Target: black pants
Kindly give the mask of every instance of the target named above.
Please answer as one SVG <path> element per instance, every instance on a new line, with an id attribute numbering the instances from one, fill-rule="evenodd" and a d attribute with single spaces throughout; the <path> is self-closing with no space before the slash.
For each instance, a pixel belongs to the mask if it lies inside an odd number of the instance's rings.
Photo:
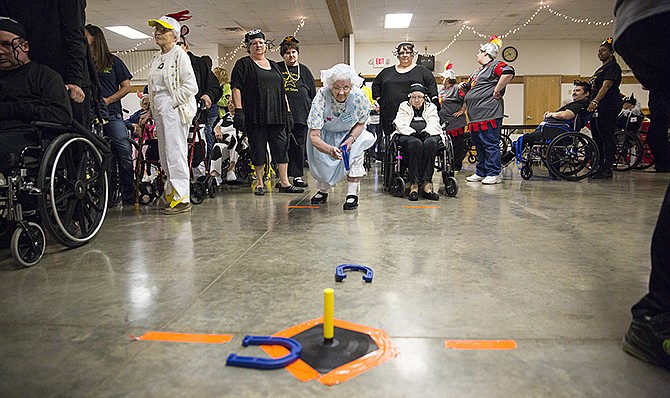
<path id="1" fill-rule="evenodd" d="M 612 171 L 616 148 L 615 133 L 617 117 L 622 107 L 622 101 L 619 100 L 612 103 L 600 103 L 597 110 L 597 117 L 591 118 L 591 129 L 593 138 L 598 148 L 600 157 L 600 162 L 599 171 Z"/>
<path id="2" fill-rule="evenodd" d="M 403 147 L 403 160 L 407 166 L 409 171 L 409 180 L 411 184 L 418 183 L 432 183 L 434 171 L 434 164 L 438 146 L 441 139 L 439 136 L 429 136 L 423 140 L 415 136 L 399 135 L 397 139 L 398 144 Z"/>
<path id="3" fill-rule="evenodd" d="M 25 147 L 38 144 L 36 132 L 0 132 L 0 142 L 3 142 L 0 146 L 0 172 L 6 172 L 19 164 L 20 153 L 22 152 Z"/>
<path id="4" fill-rule="evenodd" d="M 647 136 L 647 142 L 653 154 L 656 171 L 665 172 L 670 172 L 670 143 L 668 140 L 668 130 L 670 126 L 670 105 L 663 100 L 663 92 L 658 90 L 649 93 L 649 105 L 651 121 Z"/>
<path id="5" fill-rule="evenodd" d="M 278 164 L 288 163 L 288 140 L 284 125 L 272 124 L 263 126 L 255 125 L 246 126 L 249 144 L 251 149 L 251 158 L 253 166 L 263 165 L 266 163 L 267 153 L 267 146 L 269 145 L 273 161 Z"/>
<path id="6" fill-rule="evenodd" d="M 293 130 L 292 134 L 294 138 L 288 137 L 289 143 L 289 150 L 288 154 L 289 158 L 288 167 L 288 175 L 291 177 L 302 177 L 304 173 L 305 146 L 307 137 L 308 126 L 303 124 L 294 124 Z"/>
<path id="7" fill-rule="evenodd" d="M 632 69 L 639 81 L 650 90 L 650 98 L 654 97 L 665 113 L 666 117 L 670 117 L 670 83 L 667 70 L 670 60 L 670 31 L 665 27 L 670 16 L 670 12 L 645 19 L 630 26 L 615 43 L 615 49 Z M 670 312 L 670 188 L 666 193 L 652 238 L 651 249 L 651 272 L 649 284 L 649 292 L 632 308 L 633 317 L 652 316 Z"/>
<path id="8" fill-rule="evenodd" d="M 462 168 L 462 164 L 466 153 L 465 146 L 465 138 L 464 134 L 463 134 L 450 138 L 452 138 L 453 149 L 454 153 L 454 170 L 459 172 Z"/>

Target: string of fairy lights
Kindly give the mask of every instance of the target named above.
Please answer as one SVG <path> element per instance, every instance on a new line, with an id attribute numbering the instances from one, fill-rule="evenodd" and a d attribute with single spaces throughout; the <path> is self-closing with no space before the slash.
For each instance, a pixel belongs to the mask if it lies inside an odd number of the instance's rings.
<path id="1" fill-rule="evenodd" d="M 550 5 L 541 3 L 540 7 L 534 11 L 532 15 L 521 25 L 511 28 L 505 33 L 499 36 L 502 40 L 516 33 L 530 24 L 541 11 L 545 10 L 553 15 L 564 19 L 573 23 L 600 26 L 607 26 L 615 22 L 613 19 L 606 21 L 593 21 L 588 18 L 576 18 L 557 11 L 551 8 Z M 430 55 L 437 56 L 447 51 L 455 43 L 466 29 L 478 37 L 488 39 L 490 35 L 482 33 L 466 23 L 464 23 L 453 37 L 451 41 L 442 50 Z M 237 55 L 240 50 L 246 48 L 242 39 L 236 48 L 217 58 L 218 65 L 223 66 L 227 65 L 236 59 Z M 144 44 L 153 40 L 153 38 L 149 38 L 137 44 L 132 48 L 125 51 L 115 52 L 116 55 L 126 55 L 135 52 Z M 305 19 L 303 16 L 300 20 L 292 36 L 296 36 L 300 30 L 305 24 Z M 152 62 L 150 62 L 132 73 L 135 75 L 149 68 Z M 280 49 L 273 45 L 272 41 L 268 41 L 269 47 L 269 51 L 275 52 Z"/>
<path id="2" fill-rule="evenodd" d="M 502 39 L 514 34 L 525 27 L 530 24 L 541 11 L 546 10 L 555 16 L 563 18 L 567 21 L 574 23 L 601 26 L 606 26 L 615 23 L 613 19 L 604 22 L 602 21 L 592 21 L 587 18 L 581 19 L 572 17 L 554 10 L 548 5 L 541 5 L 522 25 L 509 29 L 505 34 L 498 36 Z M 450 43 L 446 47 L 432 55 L 436 56 L 441 54 L 448 50 L 457 40 L 466 29 L 470 31 L 481 38 L 488 39 L 491 35 L 484 34 L 478 31 L 474 28 L 464 23 L 459 30 L 453 37 Z"/>

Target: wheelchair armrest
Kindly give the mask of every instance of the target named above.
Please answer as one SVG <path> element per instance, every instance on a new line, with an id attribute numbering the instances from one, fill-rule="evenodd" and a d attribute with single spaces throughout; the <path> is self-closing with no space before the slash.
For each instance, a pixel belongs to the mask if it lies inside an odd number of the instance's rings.
<path id="1" fill-rule="evenodd" d="M 74 132 L 78 131 L 72 126 L 69 126 L 51 122 L 34 121 L 30 123 L 33 126 L 45 129 L 53 130 L 63 132 Z"/>

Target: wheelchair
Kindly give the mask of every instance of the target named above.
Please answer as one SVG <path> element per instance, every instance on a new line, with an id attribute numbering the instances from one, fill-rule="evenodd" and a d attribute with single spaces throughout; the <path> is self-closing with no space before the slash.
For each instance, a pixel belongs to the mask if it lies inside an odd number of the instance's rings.
<path id="1" fill-rule="evenodd" d="M 6 182 L 0 186 L 0 235 L 11 234 L 10 247 L 12 257 L 23 267 L 29 267 L 38 263 L 43 256 L 46 246 L 46 234 L 60 244 L 69 248 L 79 247 L 93 239 L 99 231 L 106 216 L 108 204 L 108 172 L 112 154 L 110 149 L 103 140 L 75 122 L 69 127 L 52 123 L 32 122 L 38 129 L 38 145 L 26 147 L 7 173 Z"/>
<path id="2" fill-rule="evenodd" d="M 522 135 L 515 143 L 516 161 L 519 168 L 521 177 L 526 181 L 533 177 L 533 167 L 545 165 L 552 178 L 558 178 L 569 181 L 577 181 L 588 177 L 594 173 L 599 161 L 599 155 L 597 146 L 592 138 L 578 131 L 578 125 L 577 117 L 574 125 L 567 124 L 548 124 L 544 126 L 559 130 L 558 134 L 552 139 L 545 139 L 525 146 Z M 581 126 L 585 125 L 587 119 L 583 119 Z"/>
<path id="3" fill-rule="evenodd" d="M 392 192 L 394 196 L 403 197 L 406 191 L 408 170 L 406 165 L 403 161 L 403 148 L 397 141 L 397 134 L 393 134 L 390 138 L 384 137 L 388 141 L 386 145 L 386 154 L 383 166 L 384 174 L 384 185 L 387 191 Z M 455 197 L 458 192 L 459 186 L 454 174 L 454 151 L 451 138 L 443 126 L 440 143 L 439 142 L 434 165 L 435 169 L 441 174 L 442 181 L 445 186 L 445 194 L 450 197 Z"/>
<path id="4" fill-rule="evenodd" d="M 617 121 L 617 128 L 615 132 L 616 152 L 613 166 L 613 170 L 622 172 L 637 169 L 643 160 L 645 150 L 643 142 L 641 141 L 639 131 L 645 116 L 631 113 L 628 115 L 620 115 Z"/>

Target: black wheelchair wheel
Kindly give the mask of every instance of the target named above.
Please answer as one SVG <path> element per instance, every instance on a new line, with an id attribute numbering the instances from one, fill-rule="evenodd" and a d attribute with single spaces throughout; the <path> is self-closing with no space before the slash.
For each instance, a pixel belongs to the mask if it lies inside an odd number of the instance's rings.
<path id="1" fill-rule="evenodd" d="M 570 181 L 577 181 L 586 178 L 595 172 L 595 165 L 599 164 L 599 156 L 598 149 L 594 141 L 590 137 L 578 132 L 567 132 L 561 134 L 552 140 L 549 145 L 546 152 L 545 162 L 549 172 L 562 179 Z"/>
<path id="2" fill-rule="evenodd" d="M 401 177 L 396 177 L 394 183 L 393 188 L 393 192 L 394 196 L 401 197 L 403 197 L 405 192 L 405 182 L 403 178 Z"/>
<path id="3" fill-rule="evenodd" d="M 643 146 L 639 138 L 633 134 L 620 130 L 615 133 L 616 151 L 613 166 L 613 170 L 623 172 L 637 168 L 641 161 L 644 153 Z"/>
<path id="4" fill-rule="evenodd" d="M 27 222 L 25 226 L 20 225 L 14 232 L 11 239 L 10 246 L 12 256 L 17 263 L 23 267 L 30 267 L 38 263 L 43 256 L 46 246 L 46 239 L 45 234 L 41 226 L 33 222 Z"/>
<path id="5" fill-rule="evenodd" d="M 445 194 L 450 197 L 454 197 L 458 194 L 459 188 L 458 183 L 455 177 L 451 176 L 450 176 L 446 178 L 445 185 Z"/>
<path id="6" fill-rule="evenodd" d="M 523 166 L 520 170 L 520 176 L 525 180 L 530 180 L 533 176 L 533 171 L 531 166 L 527 165 L 525 166 Z"/>
<path id="7" fill-rule="evenodd" d="M 57 137 L 47 148 L 40 164 L 38 182 L 41 193 L 38 202 L 40 217 L 47 232 L 62 245 L 69 247 L 77 247 L 83 245 L 94 237 L 102 226 L 108 208 L 108 171 L 103 169 L 102 155 L 95 145 L 86 138 L 73 134 L 65 134 Z"/>
<path id="8" fill-rule="evenodd" d="M 140 183 L 139 188 L 139 203 L 143 205 L 147 205 L 153 202 L 156 197 L 154 188 L 151 182 L 145 181 Z"/>
<path id="9" fill-rule="evenodd" d="M 654 165 L 654 159 L 653 154 L 650 149 L 646 140 L 646 134 L 643 140 L 641 137 L 642 146 L 643 150 L 640 163 L 635 168 L 639 170 L 643 170 L 648 168 Z"/>
<path id="10" fill-rule="evenodd" d="M 204 200 L 206 196 L 206 187 L 202 182 L 198 181 L 190 182 L 190 202 L 196 205 L 201 204 Z"/>

